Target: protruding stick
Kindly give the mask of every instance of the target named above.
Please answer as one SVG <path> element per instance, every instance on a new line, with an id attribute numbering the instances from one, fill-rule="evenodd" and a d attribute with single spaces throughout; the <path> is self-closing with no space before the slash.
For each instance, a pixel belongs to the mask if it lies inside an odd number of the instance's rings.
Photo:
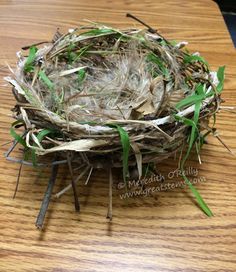
<path id="1" fill-rule="evenodd" d="M 58 165 L 53 165 L 52 168 L 51 175 L 49 180 L 47 189 L 44 196 L 41 206 L 40 211 L 37 218 L 36 223 L 36 227 L 40 229 L 42 229 L 44 220 L 49 204 L 52 192 L 54 186 L 58 171 L 59 165 L 57 164 Z"/>
<path id="2" fill-rule="evenodd" d="M 158 31 L 153 28 L 141 20 L 135 16 L 129 13 L 127 13 L 126 16 L 127 17 L 131 18 L 135 20 L 143 25 L 148 28 L 148 31 L 153 34 L 157 34 L 161 39 L 167 42 L 167 40 L 159 33 L 158 32 Z"/>
<path id="3" fill-rule="evenodd" d="M 62 197 L 60 196 L 62 195 L 66 192 L 72 188 L 72 184 L 71 183 L 59 192 L 54 195 L 56 198 Z M 75 180 L 75 184 L 77 184 L 78 181 L 85 175 L 89 168 L 89 166 L 87 166 Z"/>
<path id="4" fill-rule="evenodd" d="M 127 13 L 126 16 L 127 17 L 131 18 L 135 20 L 141 24 L 147 27 L 149 32 L 155 34 L 157 33 L 157 30 L 154 29 L 144 22 L 135 16 L 129 13 Z"/>
<path id="5" fill-rule="evenodd" d="M 80 210 L 80 204 L 78 198 L 78 196 L 76 188 L 76 184 L 73 171 L 71 161 L 70 155 L 68 152 L 67 155 L 68 165 L 71 177 L 71 183 L 73 191 L 74 197 L 74 202 L 75 200 L 74 206 L 75 204 L 75 210 L 79 212 Z"/>
<path id="6" fill-rule="evenodd" d="M 21 162 L 19 169 L 17 179 L 14 193 L 13 198 L 14 199 L 15 199 L 17 191 L 18 191 L 18 189 L 20 178 L 22 167 L 23 164 Z"/>
<path id="7" fill-rule="evenodd" d="M 112 221 L 112 193 L 113 181 L 112 172 L 112 168 L 110 168 L 109 171 L 109 200 L 108 209 L 107 218 L 111 220 L 109 221 Z"/>

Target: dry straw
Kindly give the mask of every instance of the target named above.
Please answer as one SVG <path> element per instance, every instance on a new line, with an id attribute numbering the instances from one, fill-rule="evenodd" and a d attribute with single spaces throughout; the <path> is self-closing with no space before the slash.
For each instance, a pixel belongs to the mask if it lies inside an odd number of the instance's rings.
<path id="1" fill-rule="evenodd" d="M 95 23 L 74 29 L 63 35 L 57 32 L 51 43 L 43 43 L 23 48 L 29 51 L 28 56 L 24 58 L 20 52 L 16 69 L 6 80 L 12 84 L 16 103 L 14 114 L 16 121 L 12 124 L 11 133 L 16 141 L 7 154 L 7 158 L 18 142 L 24 147 L 24 159 L 19 163 L 37 166 L 44 166 L 46 159 L 42 162 L 38 161 L 38 157 L 52 153 L 54 157 L 51 162 L 52 172 L 36 224 L 40 229 L 48 206 L 59 165 L 63 163 L 67 164 L 72 180 L 71 184 L 56 195 L 58 197 L 72 187 L 74 193 L 76 210 L 80 210 L 76 184 L 81 177 L 87 175 L 87 183 L 94 169 L 101 168 L 109 169 L 109 202 L 108 216 L 111 220 L 112 212 L 112 168 L 121 168 L 125 182 L 129 172 L 129 167 L 137 167 L 139 176 L 141 179 L 143 166 L 151 163 L 155 164 L 173 155 L 186 145 L 186 154 L 182 155 L 180 167 L 182 171 L 192 148 L 197 150 L 198 155 L 208 133 L 215 132 L 214 123 L 209 127 L 209 119 L 217 113 L 221 102 L 220 95 L 223 88 L 224 74 L 224 67 L 220 67 L 217 72 L 210 72 L 207 62 L 198 54 L 191 54 L 184 48 L 185 44 L 168 41 L 151 28 L 142 22 L 148 29 L 130 29 L 122 30 Z M 195 196 L 198 203 L 205 213 L 211 217 L 211 211 L 183 172 L 183 177 Z M 15 131 L 22 126 L 25 132 L 21 135 Z M 77 177 L 74 170 L 80 166 L 80 173 Z M 127 15 L 139 21 L 133 15 Z M 49 155 L 44 158 L 53 158 Z"/>

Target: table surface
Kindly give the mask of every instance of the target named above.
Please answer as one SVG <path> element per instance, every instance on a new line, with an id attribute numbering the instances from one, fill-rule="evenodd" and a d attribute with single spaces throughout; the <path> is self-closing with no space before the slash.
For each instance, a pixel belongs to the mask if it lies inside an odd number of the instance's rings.
<path id="1" fill-rule="evenodd" d="M 8 74 L 5 64 L 14 65 L 16 59 L 15 54 L 22 46 L 50 39 L 58 26 L 63 31 L 83 23 L 83 19 L 102 22 L 119 27 L 140 26 L 133 21 L 125 17 L 126 12 L 133 13 L 161 32 L 166 38 L 188 41 L 190 52 L 199 51 L 209 62 L 213 70 L 222 65 L 226 65 L 226 74 L 225 89 L 222 96 L 226 106 L 236 105 L 236 53 L 218 7 L 213 1 L 197 0 L 192 1 L 182 0 L 153 1 L 149 0 L 124 0 L 120 1 L 102 0 L 97 1 L 55 0 L 20 0 L 14 1 L 0 0 L 0 143 L 1 147 L 0 172 L 0 271 L 104 271 L 159 271 L 163 272 L 186 271 L 236 271 L 236 190 L 235 173 L 236 159 L 213 136 L 209 138 L 209 142 L 203 149 L 201 166 L 193 155 L 188 165 L 197 168 L 199 177 L 204 178 L 205 182 L 199 182 L 196 186 L 214 213 L 214 217 L 207 218 L 196 205 L 189 190 L 177 188 L 173 190 L 163 191 L 148 197 L 131 198 L 126 201 L 120 199 L 120 190 L 114 187 L 113 208 L 113 222 L 108 222 L 106 218 L 108 199 L 108 176 L 106 172 L 94 172 L 88 186 L 79 185 L 81 208 L 80 215 L 74 211 L 72 192 L 67 193 L 59 199 L 53 199 L 50 204 L 45 223 L 45 229 L 41 232 L 35 228 L 35 221 L 49 177 L 49 169 L 35 170 L 29 167 L 23 167 L 17 197 L 12 200 L 19 164 L 7 162 L 2 155 L 9 147 L 1 145 L 10 139 L 9 127 L 12 122 L 10 110 L 15 103 L 10 89 L 1 78 Z M 236 145 L 235 113 L 223 111 L 218 114 L 217 125 L 221 138 L 235 153 Z M 56 192 L 70 182 L 65 169 L 62 168 L 54 190 Z M 160 172 L 167 173 L 174 169 L 177 163 L 173 159 L 159 164 Z M 21 152 L 16 150 L 14 156 L 20 156 Z M 117 175 L 115 183 L 120 182 Z"/>

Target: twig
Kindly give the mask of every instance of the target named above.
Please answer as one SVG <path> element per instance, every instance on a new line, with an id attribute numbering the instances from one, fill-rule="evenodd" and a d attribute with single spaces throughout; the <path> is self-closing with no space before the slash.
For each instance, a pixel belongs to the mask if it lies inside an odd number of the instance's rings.
<path id="1" fill-rule="evenodd" d="M 220 106 L 219 109 L 222 110 L 235 110 L 236 108 L 236 107 L 232 106 Z"/>
<path id="2" fill-rule="evenodd" d="M 200 153 L 198 148 L 197 141 L 195 144 L 196 146 L 197 154 L 199 162 L 199 164 L 202 164 Z"/>
<path id="3" fill-rule="evenodd" d="M 7 156 L 6 155 L 5 153 L 6 160 L 13 162 L 18 163 L 29 166 L 33 166 L 33 163 L 20 159 L 15 158 Z M 60 161 L 55 161 L 51 163 L 46 164 L 42 163 L 37 163 L 37 167 L 46 167 L 54 165 L 66 164 L 67 162 L 67 160 L 58 160 Z"/>
<path id="4" fill-rule="evenodd" d="M 157 30 L 154 29 L 144 22 L 135 16 L 129 13 L 127 13 L 126 16 L 127 17 L 131 18 L 137 21 L 143 25 L 147 27 L 149 32 L 155 34 L 157 33 Z"/>
<path id="5" fill-rule="evenodd" d="M 135 20 L 148 28 L 148 31 L 153 34 L 157 34 L 160 38 L 161 39 L 167 43 L 169 43 L 158 31 L 147 24 L 146 23 L 135 16 L 129 13 L 127 13 L 126 16 L 127 17 L 131 18 Z"/>
<path id="6" fill-rule="evenodd" d="M 75 210 L 79 212 L 80 210 L 80 204 L 78 198 L 77 190 L 76 189 L 76 185 L 75 181 L 72 167 L 70 154 L 68 153 L 67 152 L 67 157 L 68 165 L 71 177 L 71 183 L 73 191 L 74 196 L 74 200 Z"/>
<path id="7" fill-rule="evenodd" d="M 93 169 L 93 167 L 91 167 L 89 173 L 85 182 L 85 185 L 87 185 L 90 179 Z"/>
<path id="8" fill-rule="evenodd" d="M 9 157 L 10 154 L 14 149 L 18 143 L 15 139 L 13 143 L 8 150 L 4 155 L 6 158 Z"/>
<path id="9" fill-rule="evenodd" d="M 214 128 L 212 129 L 208 127 L 209 128 L 205 127 L 204 128 L 211 132 L 214 137 L 216 137 L 221 144 L 234 156 L 235 156 L 235 154 L 224 142 L 220 137 L 218 134 L 217 130 Z"/>
<path id="10" fill-rule="evenodd" d="M 2 147 L 14 142 L 14 140 L 10 140 L 12 141 L 8 141 L 0 145 Z"/>
<path id="11" fill-rule="evenodd" d="M 218 135 L 214 135 L 214 133 L 213 136 L 215 136 L 226 149 L 234 156 L 235 156 L 235 154 L 223 141 Z"/>
<path id="12" fill-rule="evenodd" d="M 71 183 L 62 190 L 54 195 L 54 197 L 58 198 L 70 189 L 71 189 L 72 185 Z M 75 183 L 76 185 L 77 183 L 85 174 L 88 170 L 89 169 L 89 165 L 88 167 L 86 167 L 82 173 L 76 178 Z"/>
<path id="13" fill-rule="evenodd" d="M 236 114 L 235 109 L 236 111 L 236 107 L 230 106 L 221 106 L 220 105 L 219 110 L 221 110 L 231 113 Z"/>
<path id="14" fill-rule="evenodd" d="M 24 50 L 28 50 L 30 47 L 34 46 L 36 46 L 46 43 L 51 43 L 51 41 L 40 41 L 42 42 L 38 42 L 30 45 L 25 46 L 20 49 Z"/>
<path id="15" fill-rule="evenodd" d="M 8 158 L 10 154 L 14 149 L 18 143 L 18 141 L 14 140 L 13 143 L 8 150 L 4 155 L 7 159 Z M 27 132 L 25 130 L 24 133 L 20 136 L 23 138 L 24 138 Z"/>
<path id="16" fill-rule="evenodd" d="M 112 193 L 113 179 L 112 172 L 112 168 L 109 168 L 109 203 L 108 207 L 107 218 L 111 220 L 109 221 L 112 221 Z"/>
<path id="17" fill-rule="evenodd" d="M 59 166 L 57 165 L 53 165 L 52 168 L 51 175 L 49 180 L 47 189 L 44 196 L 41 206 L 40 211 L 37 218 L 36 223 L 37 224 L 35 224 L 38 229 L 42 229 L 44 220 L 49 204 L 52 192 L 54 186 L 58 171 Z"/>
<path id="18" fill-rule="evenodd" d="M 21 172 L 23 164 L 21 162 L 19 169 L 17 179 L 14 193 L 13 198 L 14 200 L 16 195 L 16 194 L 18 190 L 18 187 L 20 179 Z"/>

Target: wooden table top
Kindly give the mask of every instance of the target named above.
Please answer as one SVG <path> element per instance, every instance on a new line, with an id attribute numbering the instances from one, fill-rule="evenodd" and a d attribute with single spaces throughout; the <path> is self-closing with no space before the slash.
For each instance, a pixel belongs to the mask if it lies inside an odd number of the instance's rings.
<path id="1" fill-rule="evenodd" d="M 114 187 L 113 208 L 113 223 L 108 222 L 106 218 L 108 199 L 108 175 L 104 172 L 94 172 L 87 187 L 81 182 L 79 186 L 81 206 L 81 213 L 77 214 L 74 210 L 72 192 L 68 192 L 59 199 L 53 199 L 48 210 L 44 230 L 40 231 L 35 228 L 35 222 L 47 183 L 50 169 L 44 169 L 40 172 L 29 167 L 23 167 L 17 198 L 12 199 L 19 165 L 5 161 L 3 154 L 9 146 L 1 146 L 10 139 L 9 128 L 12 121 L 10 110 L 15 103 L 10 89 L 2 79 L 8 72 L 4 66 L 8 63 L 14 66 L 16 58 L 15 54 L 22 46 L 50 39 L 58 26 L 63 31 L 75 27 L 85 19 L 102 22 L 120 27 L 140 26 L 124 16 L 128 11 L 141 18 L 153 27 L 159 29 L 164 36 L 171 39 L 188 41 L 190 52 L 199 51 L 208 61 L 213 70 L 222 65 L 226 65 L 226 74 L 225 89 L 222 96 L 226 101 L 225 106 L 236 105 L 236 52 L 218 7 L 213 1 L 199 0 L 168 0 L 164 1 L 138 0 L 113 1 L 109 0 L 90 1 L 62 0 L 40 0 L 36 1 L 24 0 L 12 1 L 0 0 L 0 154 L 0 271 L 58 271 L 62 272 L 89 271 L 156 271 L 166 272 L 183 271 L 223 271 L 236 271 L 236 190 L 235 173 L 236 159 L 219 142 L 216 138 L 210 137 L 209 144 L 203 148 L 201 166 L 194 156 L 189 162 L 189 166 L 197 168 L 199 177 L 203 178 L 204 182 L 199 182 L 196 186 L 214 213 L 214 217 L 207 218 L 197 206 L 189 190 L 178 188 L 157 193 L 152 196 L 131 198 L 125 201 L 120 199 L 120 189 Z M 235 152 L 236 148 L 236 135 L 235 114 L 223 111 L 218 114 L 217 126 L 225 143 Z M 62 168 L 54 190 L 56 193 L 71 181 Z M 160 172 L 167 174 L 176 167 L 176 161 L 169 160 L 159 165 Z M 21 152 L 17 151 L 13 155 L 20 157 Z M 121 181 L 115 176 L 115 183 Z"/>

